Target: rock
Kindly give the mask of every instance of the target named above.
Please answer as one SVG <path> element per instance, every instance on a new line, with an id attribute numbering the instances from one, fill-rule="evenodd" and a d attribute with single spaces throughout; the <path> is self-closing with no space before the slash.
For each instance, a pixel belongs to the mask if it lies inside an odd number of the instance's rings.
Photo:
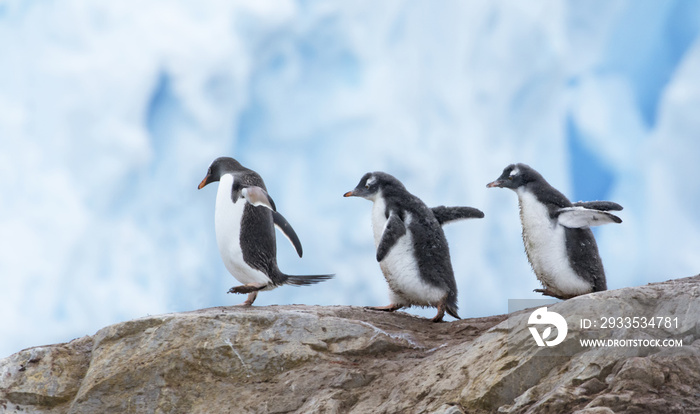
<path id="1" fill-rule="evenodd" d="M 289 306 L 211 308 L 198 311 L 147 317 L 106 327 L 94 335 L 63 344 L 26 349 L 0 361 L 0 413 L 396 413 L 576 413 L 700 412 L 700 276 L 645 286 L 602 292 L 572 299 L 547 307 L 565 317 L 570 331 L 563 343 L 554 347 L 538 347 L 526 326 L 533 309 L 510 314 L 438 324 L 400 312 L 391 314 L 344 306 L 325 307 Z M 580 319 L 597 320 L 601 317 L 627 317 L 678 316 L 677 325 L 642 329 L 580 329 Z M 581 347 L 579 339 L 652 340 L 673 338 L 684 340 L 681 348 L 641 347 Z"/>
<path id="2" fill-rule="evenodd" d="M 580 410 L 575 411 L 573 414 L 615 414 L 610 408 L 604 407 L 597 407 L 593 408 L 587 408 Z"/>
<path id="3" fill-rule="evenodd" d="M 93 341 L 89 336 L 72 341 L 68 344 L 62 344 L 51 346 L 30 348 L 0 361 L 0 411 L 9 409 L 10 405 L 24 406 L 55 407 L 65 405 L 74 398 L 89 367 Z"/>

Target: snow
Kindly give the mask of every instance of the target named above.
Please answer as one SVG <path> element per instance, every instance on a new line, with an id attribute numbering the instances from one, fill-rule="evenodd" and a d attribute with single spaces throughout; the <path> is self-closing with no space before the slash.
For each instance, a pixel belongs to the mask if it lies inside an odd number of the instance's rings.
<path id="1" fill-rule="evenodd" d="M 460 315 L 467 318 L 507 312 L 507 299 L 538 298 L 532 290 L 539 287 L 524 255 L 515 195 L 509 191 L 485 188 L 510 162 L 527 162 L 573 200 L 611 199 L 625 206 L 620 223 L 595 230 L 611 289 L 693 275 L 700 271 L 700 187 L 695 184 L 693 157 L 700 153 L 700 3 L 691 1 L 448 1 L 437 4 L 411 1 L 356 2 L 270 1 L 132 1 L 109 2 L 7 0 L 0 3 L 0 358 L 29 346 L 65 341 L 95 332 L 103 326 L 141 316 L 240 303 L 245 299 L 224 293 L 235 284 L 218 257 L 213 224 L 215 185 L 196 190 L 212 159 L 228 154 L 261 174 L 280 211 L 294 227 L 305 247 L 302 260 L 282 236 L 278 243 L 280 269 L 291 274 L 337 273 L 334 280 L 310 287 L 285 287 L 260 294 L 255 304 L 387 305 L 389 296 L 374 255 L 370 221 L 371 203 L 342 197 L 367 171 L 389 171 L 429 205 L 470 205 L 485 211 L 487 217 L 446 226 L 459 290 Z M 432 317 L 434 309 L 410 311 Z"/>

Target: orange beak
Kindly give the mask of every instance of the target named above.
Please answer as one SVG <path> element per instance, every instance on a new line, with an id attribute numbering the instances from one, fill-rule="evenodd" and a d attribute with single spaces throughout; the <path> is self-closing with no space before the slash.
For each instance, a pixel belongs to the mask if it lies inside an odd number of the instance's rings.
<path id="1" fill-rule="evenodd" d="M 201 182 L 198 186 L 198 189 L 202 189 L 204 187 L 208 184 L 209 175 L 207 175 Z"/>
<path id="2" fill-rule="evenodd" d="M 345 197 L 347 197 L 354 196 L 354 195 L 353 191 L 349 191 L 345 193 L 344 196 Z"/>

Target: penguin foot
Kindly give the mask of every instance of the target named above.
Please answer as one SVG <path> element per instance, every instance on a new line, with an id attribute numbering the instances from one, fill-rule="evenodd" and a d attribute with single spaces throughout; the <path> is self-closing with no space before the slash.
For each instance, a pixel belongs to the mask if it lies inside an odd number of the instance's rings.
<path id="1" fill-rule="evenodd" d="M 368 306 L 364 309 L 383 311 L 388 312 L 392 312 L 400 309 L 404 307 L 401 305 L 393 304 L 389 304 L 391 305 L 376 307 L 372 307 Z"/>
<path id="2" fill-rule="evenodd" d="M 242 307 L 251 307 L 257 296 L 258 293 L 259 292 L 255 291 L 248 294 L 248 299 L 247 297 L 246 301 L 241 304 L 237 305 L 233 305 L 235 306 Z"/>
<path id="3" fill-rule="evenodd" d="M 435 323 L 442 322 L 445 312 L 445 304 L 441 302 L 437 307 L 438 311 L 437 315 L 433 318 L 430 320 Z"/>
<path id="4" fill-rule="evenodd" d="M 247 284 L 230 288 L 227 293 L 238 293 L 242 294 L 256 292 L 265 288 L 268 284 L 258 284 L 250 283 L 252 284 Z"/>
<path id="5" fill-rule="evenodd" d="M 543 294 L 541 295 L 550 296 L 558 299 L 565 300 L 570 298 L 574 296 L 563 296 L 555 293 L 547 289 L 535 289 L 532 291 L 536 292 L 541 293 Z"/>

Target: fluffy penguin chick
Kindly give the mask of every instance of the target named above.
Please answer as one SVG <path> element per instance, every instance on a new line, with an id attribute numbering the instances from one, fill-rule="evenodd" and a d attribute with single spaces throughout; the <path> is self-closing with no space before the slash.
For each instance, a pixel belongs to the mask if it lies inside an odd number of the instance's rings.
<path id="1" fill-rule="evenodd" d="M 300 286 L 313 284 L 332 278 L 334 275 L 293 276 L 282 273 L 278 268 L 276 261 L 276 252 L 275 225 L 279 228 L 294 246 L 299 256 L 302 257 L 302 247 L 297 235 L 283 216 L 277 212 L 273 201 L 268 194 L 263 180 L 256 172 L 244 167 L 233 158 L 221 157 L 214 160 L 198 187 L 200 189 L 213 182 L 219 182 L 216 200 L 215 215 L 215 230 L 219 252 L 227 270 L 243 285 L 231 288 L 228 293 L 248 293 L 248 297 L 243 306 L 251 306 L 260 290 L 269 290 L 284 284 Z"/>
<path id="2" fill-rule="evenodd" d="M 536 276 L 545 288 L 534 291 L 557 298 L 565 299 L 588 293 L 607 290 L 606 281 L 603 266 L 593 234 L 589 227 L 610 223 L 622 223 L 621 219 L 607 211 L 622 210 L 622 206 L 614 202 L 600 201 L 571 203 L 564 195 L 554 188 L 535 170 L 524 164 L 513 164 L 506 167 L 500 177 L 486 186 L 490 188 L 495 187 L 508 188 L 516 192 L 519 202 L 523 241 L 528 259 Z"/>
<path id="3" fill-rule="evenodd" d="M 408 192 L 402 183 L 391 175 L 381 172 L 373 172 L 364 175 L 355 189 L 344 194 L 345 197 L 356 196 L 373 201 L 372 222 L 376 250 L 376 257 L 390 290 L 391 304 L 383 307 L 369 307 L 374 310 L 393 311 L 414 305 L 424 307 L 437 307 L 438 313 L 431 321 L 441 322 L 446 312 L 455 318 L 460 319 L 457 313 L 457 289 L 451 263 L 448 244 L 440 224 L 460 219 L 484 217 L 483 212 L 469 207 L 446 207 L 442 206 L 430 209 L 417 197 Z"/>

